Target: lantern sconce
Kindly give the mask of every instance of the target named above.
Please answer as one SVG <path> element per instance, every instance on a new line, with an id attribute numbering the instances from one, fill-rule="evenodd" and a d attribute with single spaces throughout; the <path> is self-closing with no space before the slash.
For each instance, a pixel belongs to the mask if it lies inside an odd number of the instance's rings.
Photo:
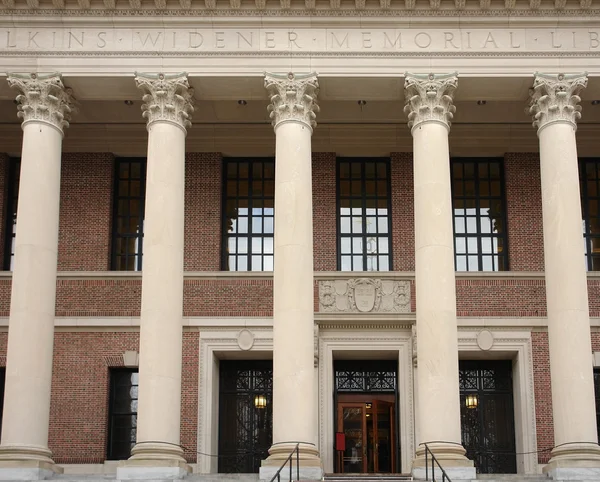
<path id="1" fill-rule="evenodd" d="M 267 400 L 265 395 L 256 395 L 254 399 L 254 403 L 256 408 L 259 409 L 265 409 L 267 405 Z"/>
<path id="2" fill-rule="evenodd" d="M 468 394 L 470 395 L 466 395 L 466 399 L 465 400 L 466 406 L 468 409 L 472 409 L 477 408 L 478 404 L 478 398 L 476 394 Z"/>

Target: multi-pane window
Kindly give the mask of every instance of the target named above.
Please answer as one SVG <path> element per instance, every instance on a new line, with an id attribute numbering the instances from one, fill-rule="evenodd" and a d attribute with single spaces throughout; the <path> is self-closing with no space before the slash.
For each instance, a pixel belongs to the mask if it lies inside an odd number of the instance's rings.
<path id="1" fill-rule="evenodd" d="M 225 184 L 224 188 L 223 269 L 227 271 L 273 271 L 274 235 L 274 187 L 275 167 L 273 159 L 229 158 L 224 161 Z"/>
<path id="2" fill-rule="evenodd" d="M 146 160 L 137 158 L 121 158 L 116 160 L 113 229 L 112 269 L 119 271 L 140 271 L 142 267 L 143 233 L 146 174 Z"/>
<path id="3" fill-rule="evenodd" d="M 391 266 L 390 203 L 390 193 L 389 159 L 347 159 L 338 160 L 338 266 L 341 271 L 389 271 Z"/>
<path id="4" fill-rule="evenodd" d="M 452 159 L 452 171 L 453 209 L 455 262 L 457 271 L 507 271 L 506 231 L 503 171 L 502 159 Z"/>
<path id="5" fill-rule="evenodd" d="M 584 159 L 580 164 L 580 180 L 582 203 L 583 226 L 586 261 L 586 266 L 589 271 L 600 271 L 600 214 L 599 210 L 600 196 L 600 159 Z"/>
<path id="6" fill-rule="evenodd" d="M 17 207 L 20 178 L 20 159 L 11 158 L 9 166 L 9 182 L 8 189 L 7 210 L 6 229 L 4 266 L 5 270 L 13 271 L 14 263 L 15 243 L 17 216 Z"/>
<path id="7" fill-rule="evenodd" d="M 137 369 L 118 369 L 110 370 L 109 416 L 109 428 L 107 452 L 107 460 L 123 460 L 129 458 L 131 451 L 136 441 L 136 436 L 138 401 L 138 386 L 139 378 Z"/>

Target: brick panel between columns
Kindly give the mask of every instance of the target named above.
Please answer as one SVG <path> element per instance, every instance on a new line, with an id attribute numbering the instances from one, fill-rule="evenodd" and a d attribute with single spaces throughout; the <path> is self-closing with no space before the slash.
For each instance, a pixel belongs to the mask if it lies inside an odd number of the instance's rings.
<path id="1" fill-rule="evenodd" d="M 314 271 L 337 271 L 337 211 L 336 186 L 337 182 L 336 175 L 336 153 L 312 153 L 313 208 Z"/>
<path id="2" fill-rule="evenodd" d="M 412 153 L 391 153 L 391 192 L 392 236 L 393 262 L 395 271 L 415 271 L 414 210 L 414 199 L 413 164 Z"/>

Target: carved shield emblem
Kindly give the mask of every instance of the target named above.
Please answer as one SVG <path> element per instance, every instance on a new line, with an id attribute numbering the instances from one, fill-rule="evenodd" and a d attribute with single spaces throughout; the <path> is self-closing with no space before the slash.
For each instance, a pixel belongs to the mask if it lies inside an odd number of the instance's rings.
<path id="1" fill-rule="evenodd" d="M 358 281 L 354 288 L 354 299 L 356 306 L 357 310 L 361 312 L 369 312 L 373 310 L 375 304 L 376 294 L 376 290 L 374 284 L 368 282 L 362 281 Z"/>

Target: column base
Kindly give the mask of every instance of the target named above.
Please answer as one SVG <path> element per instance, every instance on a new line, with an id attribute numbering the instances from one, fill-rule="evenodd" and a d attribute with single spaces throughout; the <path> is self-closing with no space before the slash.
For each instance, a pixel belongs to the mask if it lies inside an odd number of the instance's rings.
<path id="1" fill-rule="evenodd" d="M 132 450 L 132 457 L 126 461 L 121 462 L 117 469 L 116 480 L 122 480 L 168 481 L 183 479 L 192 472 L 192 468 L 187 463 L 183 456 L 183 451 L 179 446 L 168 444 L 151 442 L 153 443 L 138 443 Z"/>
<path id="2" fill-rule="evenodd" d="M 551 458 L 549 462 L 543 469 L 543 473 L 556 480 L 575 480 L 600 479 L 600 445 L 592 443 L 569 443 L 555 447 L 551 453 Z"/>
<path id="3" fill-rule="evenodd" d="M 466 450 L 459 444 L 440 442 L 432 442 L 427 445 L 433 453 L 440 464 L 451 480 L 473 480 L 477 479 L 476 470 L 472 461 L 465 456 Z M 425 480 L 427 468 L 426 469 L 425 446 L 420 444 L 416 452 L 416 456 L 413 461 L 411 473 L 414 479 Z M 430 479 L 432 476 L 432 460 L 430 455 L 427 460 Z M 439 466 L 435 465 L 435 471 L 441 473 Z"/>
<path id="4" fill-rule="evenodd" d="M 299 464 L 299 480 L 306 481 L 310 480 L 317 481 L 321 481 L 324 474 L 320 457 L 315 445 L 306 443 L 300 443 Z M 259 470 L 259 479 L 262 481 L 270 481 L 286 460 L 297 444 L 285 442 L 273 445 L 269 450 L 269 457 L 263 461 Z M 292 458 L 292 480 L 296 481 L 298 478 L 297 461 L 296 454 Z M 282 476 L 286 481 L 289 477 L 290 470 L 288 462 L 281 472 Z"/>
<path id="5" fill-rule="evenodd" d="M 42 480 L 50 478 L 57 474 L 63 473 L 63 468 L 56 465 L 52 459 L 52 453 L 48 448 L 39 446 L 11 445 L 0 446 L 0 480 Z"/>

